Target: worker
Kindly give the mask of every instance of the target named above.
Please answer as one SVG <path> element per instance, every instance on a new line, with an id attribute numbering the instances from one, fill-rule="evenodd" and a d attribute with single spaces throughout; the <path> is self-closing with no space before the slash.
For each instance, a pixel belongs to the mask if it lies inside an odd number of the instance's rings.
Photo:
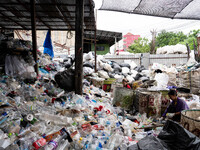
<path id="1" fill-rule="evenodd" d="M 164 118 L 168 117 L 169 118 L 175 121 L 180 122 L 181 116 L 181 111 L 189 109 L 189 108 L 186 102 L 178 97 L 177 98 L 177 94 L 176 90 L 171 89 L 168 93 L 169 98 L 172 100 L 172 101 L 168 107 L 165 111 L 163 115 L 161 116 Z"/>
<path id="2" fill-rule="evenodd" d="M 129 89 L 131 89 L 130 84 L 129 86 L 128 81 L 125 77 L 122 81 L 123 87 L 125 87 Z"/>

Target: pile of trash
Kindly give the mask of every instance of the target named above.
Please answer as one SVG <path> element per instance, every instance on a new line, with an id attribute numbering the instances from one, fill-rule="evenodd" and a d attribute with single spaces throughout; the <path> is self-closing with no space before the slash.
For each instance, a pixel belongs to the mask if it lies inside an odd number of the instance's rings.
<path id="1" fill-rule="evenodd" d="M 84 64 L 83 65 L 83 71 L 85 76 L 90 76 L 97 79 L 103 79 L 114 78 L 118 81 L 116 82 L 122 82 L 122 81 L 125 77 L 131 84 L 135 81 L 140 80 L 145 81 L 149 79 L 148 76 L 149 70 L 145 70 L 147 69 L 142 66 L 138 67 L 135 63 L 134 61 L 129 61 L 129 60 L 124 63 L 119 64 L 119 63 L 112 61 L 105 60 L 102 56 L 97 56 L 97 73 L 95 73 L 95 61 L 94 56 L 92 52 L 87 53 L 89 54 L 84 54 L 83 59 Z"/>
<path id="2" fill-rule="evenodd" d="M 133 117 L 120 107 L 113 107 L 111 95 L 91 84 L 86 78 L 91 77 L 104 80 L 110 78 L 114 78 L 120 83 L 124 77 L 131 83 L 138 80 L 144 82 L 150 80 L 150 72 L 142 66 L 138 67 L 133 61 L 125 61 L 125 63 L 119 64 L 113 61 L 106 61 L 100 56 L 97 57 L 97 73 L 94 72 L 94 56 L 91 52 L 84 55 L 83 71 L 85 78 L 83 81 L 83 96 L 77 95 L 73 92 L 74 88 L 74 56 L 69 56 L 62 62 L 58 62 L 52 61 L 51 57 L 38 52 L 39 76 L 36 77 L 33 66 L 35 63 L 31 55 L 31 49 L 22 50 L 28 55 L 23 56 L 22 52 L 7 55 L 5 62 L 5 75 L 1 73 L 0 81 L 0 149 L 11 150 L 47 150 L 82 149 L 99 150 L 103 149 L 107 150 L 122 149 L 144 149 L 154 141 L 161 142 L 160 147 L 167 147 L 174 149 L 173 145 L 167 144 L 171 142 L 166 138 L 166 134 L 170 137 L 175 136 L 168 130 L 169 124 L 174 125 L 170 122 L 162 131 L 162 122 L 159 122 L 158 118 L 147 118 L 146 114 L 137 114 Z M 199 148 L 199 139 L 182 128 L 181 137 L 184 133 L 188 138 L 186 149 Z M 177 141 L 180 146 L 183 142 Z M 159 76 L 156 81 L 160 81 Z M 180 130 L 181 127 L 175 127 Z M 177 130 L 172 132 L 177 133 Z"/>
<path id="3" fill-rule="evenodd" d="M 89 83 L 85 80 L 83 89 L 83 96 L 77 95 L 72 92 L 66 93 L 62 89 L 58 88 L 49 80 L 41 78 L 34 83 L 36 84 L 25 84 L 25 83 L 3 75 L 0 80 L 0 98 L 1 96 L 0 111 L 1 116 L 0 119 L 0 147 L 7 149 L 5 150 L 16 149 L 39 149 L 52 150 L 54 149 L 61 150 L 69 148 L 74 149 L 113 149 L 119 147 L 120 149 L 124 149 L 136 143 L 148 134 L 158 135 L 161 129 L 160 127 L 150 132 L 144 132 L 144 129 L 138 129 L 152 123 L 152 118 L 147 119 L 145 114 L 141 115 L 139 114 L 126 120 L 129 116 L 117 107 L 113 107 L 111 103 L 110 95 L 102 90 L 93 86 L 88 85 Z"/>
<path id="4" fill-rule="evenodd" d="M 187 54 L 187 47 L 186 46 L 181 44 L 176 44 L 178 45 L 168 45 L 163 47 L 157 48 L 156 54 Z"/>

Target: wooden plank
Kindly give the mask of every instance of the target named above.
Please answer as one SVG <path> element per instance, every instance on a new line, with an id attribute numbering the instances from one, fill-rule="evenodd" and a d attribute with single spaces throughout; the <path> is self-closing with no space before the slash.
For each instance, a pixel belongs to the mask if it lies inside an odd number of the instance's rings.
<path id="1" fill-rule="evenodd" d="M 76 17 L 75 34 L 75 93 L 78 94 L 82 95 L 82 88 L 83 70 L 83 32 L 84 34 L 83 30 L 84 14 L 84 0 L 76 0 Z"/>

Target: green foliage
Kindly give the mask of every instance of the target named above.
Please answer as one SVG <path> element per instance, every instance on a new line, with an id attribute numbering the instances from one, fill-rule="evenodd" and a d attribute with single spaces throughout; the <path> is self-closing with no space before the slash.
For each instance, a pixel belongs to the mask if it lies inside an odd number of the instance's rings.
<path id="1" fill-rule="evenodd" d="M 158 47 L 162 47 L 168 45 L 172 45 L 181 44 L 186 45 L 187 43 L 192 51 L 194 48 L 194 42 L 196 47 L 197 47 L 197 34 L 200 33 L 200 29 L 197 30 L 194 30 L 190 31 L 188 35 L 186 35 L 182 32 L 174 33 L 176 32 L 168 32 L 164 30 L 160 33 L 158 35 L 156 38 L 156 45 L 157 49 Z"/>
<path id="2" fill-rule="evenodd" d="M 124 96 L 122 103 L 122 107 L 127 109 L 131 109 L 131 108 L 133 104 L 133 98 L 130 96 Z"/>
<path id="3" fill-rule="evenodd" d="M 190 37 L 195 37 L 196 38 L 198 33 L 200 33 L 200 29 L 196 30 L 194 30 L 190 31 L 189 36 Z"/>
<path id="4" fill-rule="evenodd" d="M 148 39 L 144 38 L 138 38 L 138 40 L 135 40 L 133 44 L 130 46 L 129 47 L 128 51 L 132 53 L 146 53 L 150 52 L 150 45 Z"/>
<path id="5" fill-rule="evenodd" d="M 190 50 L 194 50 L 194 42 L 197 49 L 197 39 L 194 37 L 188 37 L 187 39 L 182 42 L 179 43 L 184 45 L 188 44 L 190 48 Z"/>
<path id="6" fill-rule="evenodd" d="M 190 50 L 194 50 L 194 42 L 197 49 L 197 34 L 200 33 L 200 29 L 196 30 L 194 30 L 190 31 L 190 32 L 187 39 L 186 39 L 182 42 L 179 43 L 184 45 L 188 44 L 190 48 Z"/>
<path id="7" fill-rule="evenodd" d="M 168 32 L 164 30 L 160 33 L 159 33 L 157 37 L 156 38 L 156 47 L 162 47 L 168 45 L 175 45 L 179 43 L 185 41 L 183 40 L 187 39 L 187 35 L 186 35 L 182 32 L 174 33 L 176 32 Z"/>

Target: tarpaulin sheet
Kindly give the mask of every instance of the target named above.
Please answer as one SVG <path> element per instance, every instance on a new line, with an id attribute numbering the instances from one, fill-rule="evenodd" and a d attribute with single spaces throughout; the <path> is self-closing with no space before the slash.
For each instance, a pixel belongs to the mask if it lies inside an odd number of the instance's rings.
<path id="1" fill-rule="evenodd" d="M 180 19 L 194 19 L 199 20 L 200 18 L 199 8 L 200 2 L 199 0 L 103 0 L 102 6 L 101 6 L 100 10 L 107 10 L 123 12 L 135 14 L 140 14 L 145 15 L 162 17 Z"/>

